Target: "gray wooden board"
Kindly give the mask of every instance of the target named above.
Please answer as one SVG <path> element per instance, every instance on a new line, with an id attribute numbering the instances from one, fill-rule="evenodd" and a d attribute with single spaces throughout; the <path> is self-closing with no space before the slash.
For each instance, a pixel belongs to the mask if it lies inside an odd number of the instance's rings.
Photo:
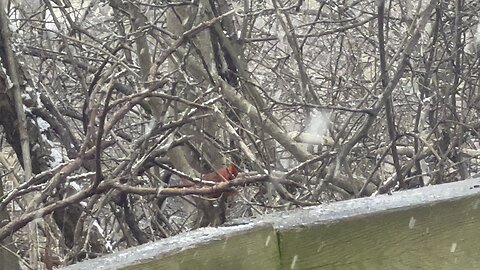
<path id="1" fill-rule="evenodd" d="M 231 227 L 211 228 L 203 228 L 132 248 L 106 255 L 97 259 L 88 260 L 63 268 L 65 270 L 78 270 L 89 269 L 93 270 L 128 269 L 186 269 L 251 269 L 259 265 L 264 265 L 269 269 L 279 269 L 279 259 L 277 239 L 274 229 L 268 224 L 250 224 Z"/>
<path id="2" fill-rule="evenodd" d="M 282 269 L 452 269 L 480 269 L 480 179 L 470 179 L 463 181 L 398 192 L 388 195 L 344 201 L 269 215 L 261 218 L 260 221 L 271 223 L 278 232 Z"/>
<path id="3" fill-rule="evenodd" d="M 396 211 L 425 205 L 438 203 L 444 201 L 452 201 L 471 196 L 480 196 L 480 178 L 475 178 L 462 181 L 396 192 L 391 195 L 382 195 L 342 201 L 298 209 L 266 215 L 258 219 L 236 219 L 227 225 L 253 223 L 271 223 L 275 229 L 286 229 L 316 224 L 324 224 L 337 221 L 343 219 L 378 213 L 387 211 Z"/>
<path id="4" fill-rule="evenodd" d="M 283 269 L 433 269 L 479 269 L 480 233 L 479 217 L 480 205 L 480 178 L 463 181 L 398 192 L 392 194 L 337 202 L 267 215 L 257 219 L 239 219 L 231 222 L 230 227 L 200 229 L 177 236 L 111 254 L 98 259 L 84 262 L 64 269 L 122 269 L 122 265 L 129 266 L 155 259 L 166 258 L 174 254 L 199 247 L 206 247 L 210 243 L 232 235 L 249 237 L 248 233 L 271 223 L 278 232 L 280 245 L 280 258 Z M 258 267 L 261 269 L 273 269 L 278 267 L 273 263 L 271 268 Z M 253 241 L 263 242 L 264 238 Z M 270 248 L 263 251 L 271 253 Z M 457 268 L 461 266 L 475 268 Z"/>
<path id="5" fill-rule="evenodd" d="M 469 196 L 471 197 L 439 202 L 418 206 L 378 212 L 374 214 L 358 216 L 334 221 L 324 224 L 308 224 L 288 229 L 282 229 L 278 231 L 282 263 L 283 269 L 421 269 L 429 270 L 434 269 L 480 269 L 480 201 L 479 196 Z"/>

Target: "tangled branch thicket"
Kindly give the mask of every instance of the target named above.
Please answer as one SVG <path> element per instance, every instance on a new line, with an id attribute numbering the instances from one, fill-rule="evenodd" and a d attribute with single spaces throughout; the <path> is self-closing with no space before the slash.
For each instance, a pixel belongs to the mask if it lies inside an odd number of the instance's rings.
<path id="1" fill-rule="evenodd" d="M 480 6 L 477 1 L 403 1 L 252 1 L 198 0 L 190 1 L 130 0 L 10 1 L 4 8 L 11 35 L 2 34 L 1 60 L 2 64 L 1 122 L 4 134 L 2 164 L 3 175 L 0 193 L 0 213 L 6 211 L 11 218 L 0 224 L 0 240 L 13 235 L 16 250 L 33 265 L 58 266 L 173 235 L 202 226 L 217 226 L 236 217 L 259 216 L 269 212 L 465 179 L 478 172 L 479 140 L 479 104 Z M 19 74 L 32 159 L 23 157 L 17 116 L 11 113 L 10 79 L 13 73 Z M 232 163 L 242 171 L 236 179 L 218 184 L 204 182 L 201 176 Z M 25 180 L 14 155 L 23 164 L 32 166 L 33 177 Z M 8 49 L 15 53 L 17 70 L 8 68 Z M 225 193 L 220 197 L 210 196 L 234 187 L 236 194 Z M 35 224 L 37 230 L 27 229 L 26 224 Z"/>

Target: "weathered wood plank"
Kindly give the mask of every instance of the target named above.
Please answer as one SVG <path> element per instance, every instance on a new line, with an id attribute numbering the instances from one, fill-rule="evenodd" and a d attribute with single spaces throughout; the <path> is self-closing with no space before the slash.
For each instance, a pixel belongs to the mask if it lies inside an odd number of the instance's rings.
<path id="1" fill-rule="evenodd" d="M 282 269 L 480 269 L 480 181 L 476 179 L 396 193 L 392 195 L 387 195 L 340 202 L 327 205 L 268 216 L 261 221 L 271 223 L 278 230 Z"/>
<path id="2" fill-rule="evenodd" d="M 320 224 L 283 230 L 279 232 L 283 269 L 460 269 L 480 269 L 480 222 L 479 199 L 477 197 L 460 200 L 445 202 L 408 209 L 399 209 L 382 213 L 346 219 L 334 223 Z"/>
<path id="3" fill-rule="evenodd" d="M 69 270 L 105 270 L 114 269 L 133 270 L 194 269 L 246 269 L 254 269 L 261 265 L 267 267 L 264 269 L 280 269 L 277 238 L 273 227 L 267 224 L 245 225 L 232 227 L 214 228 L 205 228 L 147 244 L 104 256 L 98 259 L 90 260 L 67 267 L 62 269 Z"/>
<path id="4" fill-rule="evenodd" d="M 138 247 L 72 266 L 64 269 L 280 269 L 354 269 L 480 269 L 480 179 L 472 179 L 464 181 L 394 193 L 394 194 L 339 202 L 265 216 L 257 220 L 237 220 L 237 224 L 244 223 L 249 224 L 222 228 L 211 228 L 198 230 Z"/>

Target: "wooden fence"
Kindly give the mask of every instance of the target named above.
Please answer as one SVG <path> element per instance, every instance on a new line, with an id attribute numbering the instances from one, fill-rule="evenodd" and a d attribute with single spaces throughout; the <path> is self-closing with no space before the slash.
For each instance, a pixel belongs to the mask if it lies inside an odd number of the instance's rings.
<path id="1" fill-rule="evenodd" d="M 465 181 L 421 188 L 387 195 L 344 201 L 270 215 L 254 220 L 239 221 L 234 225 L 226 227 L 200 229 L 156 242 L 132 248 L 64 268 L 69 270 L 129 269 L 321 269 L 480 269 L 480 179 L 470 179 Z"/>

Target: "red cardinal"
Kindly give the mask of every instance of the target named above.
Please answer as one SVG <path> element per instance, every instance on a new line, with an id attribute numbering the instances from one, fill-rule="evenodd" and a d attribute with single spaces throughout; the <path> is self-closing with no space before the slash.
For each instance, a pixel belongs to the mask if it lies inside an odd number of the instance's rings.
<path id="1" fill-rule="evenodd" d="M 219 169 L 214 172 L 205 175 L 201 178 L 204 180 L 215 182 L 224 182 L 232 180 L 237 176 L 239 172 L 237 167 L 233 164 L 231 164 L 226 167 L 222 168 Z"/>
<path id="2" fill-rule="evenodd" d="M 219 182 L 226 182 L 232 180 L 237 177 L 239 171 L 236 165 L 232 164 L 231 164 L 226 167 L 222 168 L 219 169 L 214 172 L 206 174 L 201 178 L 204 180 L 221 183 Z M 215 198 L 221 197 L 222 193 L 221 193 L 215 193 L 208 197 Z M 222 192 L 228 196 L 233 195 L 235 191 L 231 191 Z"/>
<path id="3" fill-rule="evenodd" d="M 239 171 L 237 165 L 231 164 L 226 167 L 221 168 L 211 173 L 206 174 L 201 177 L 202 180 L 204 180 L 218 183 L 225 182 L 232 180 L 237 177 Z M 188 184 L 174 185 L 169 187 L 181 188 L 192 187 L 202 187 L 206 185 L 195 183 L 193 184 Z M 230 195 L 234 194 L 234 190 L 217 193 L 212 194 L 207 197 L 214 198 L 219 198 L 224 192 L 226 195 Z"/>

